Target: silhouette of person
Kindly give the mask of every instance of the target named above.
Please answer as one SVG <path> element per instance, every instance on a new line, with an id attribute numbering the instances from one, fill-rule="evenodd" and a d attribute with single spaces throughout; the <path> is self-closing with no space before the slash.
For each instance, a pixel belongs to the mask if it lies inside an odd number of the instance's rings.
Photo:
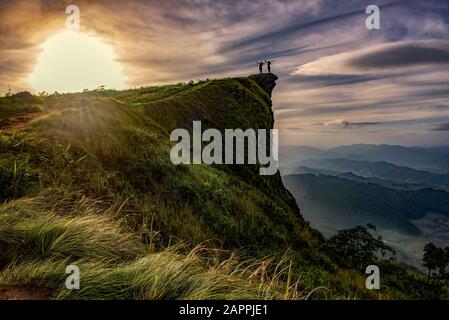
<path id="1" fill-rule="evenodd" d="M 265 62 L 267 65 L 268 73 L 271 73 L 271 64 L 276 60 L 266 60 Z"/>
<path id="2" fill-rule="evenodd" d="M 259 66 L 259 70 L 261 75 L 263 72 L 263 65 L 266 63 L 263 61 L 257 61 L 257 62 Z"/>

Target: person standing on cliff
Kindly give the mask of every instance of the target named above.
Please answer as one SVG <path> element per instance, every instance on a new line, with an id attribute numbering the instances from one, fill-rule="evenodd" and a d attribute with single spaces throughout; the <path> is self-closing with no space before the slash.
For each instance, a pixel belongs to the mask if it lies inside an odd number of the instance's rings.
<path id="1" fill-rule="evenodd" d="M 276 60 L 266 60 L 265 63 L 267 64 L 268 72 L 269 73 L 271 73 L 271 64 Z"/>
<path id="2" fill-rule="evenodd" d="M 263 65 L 266 63 L 263 61 L 257 61 L 257 62 L 259 66 L 259 70 L 261 75 L 263 72 Z"/>

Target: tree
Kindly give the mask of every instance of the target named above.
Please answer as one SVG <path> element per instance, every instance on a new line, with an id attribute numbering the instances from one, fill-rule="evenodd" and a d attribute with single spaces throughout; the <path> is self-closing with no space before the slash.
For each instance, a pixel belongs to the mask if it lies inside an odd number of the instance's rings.
<path id="1" fill-rule="evenodd" d="M 448 280 L 449 279 L 449 275 L 446 271 L 446 268 L 449 264 L 449 247 L 446 247 L 442 250 L 444 250 L 444 260 L 445 264 L 441 271 L 442 274 L 440 275 L 446 280 Z"/>
<path id="2" fill-rule="evenodd" d="M 428 277 L 427 275 L 428 280 L 429 280 L 431 276 L 432 270 L 436 269 L 437 262 L 437 258 L 436 257 L 437 247 L 432 243 L 427 243 L 424 248 L 424 252 L 423 259 L 424 265 L 428 270 Z"/>
<path id="3" fill-rule="evenodd" d="M 394 250 L 383 242 L 382 238 L 379 235 L 377 238 L 370 233 L 376 231 L 375 225 L 369 224 L 365 226 L 356 226 L 350 229 L 337 231 L 339 232 L 329 239 L 326 245 L 326 250 L 336 263 L 343 267 L 356 268 L 362 270 L 368 265 L 374 261 L 379 253 L 383 256 L 388 252 L 395 254 Z"/>
<path id="4" fill-rule="evenodd" d="M 446 268 L 449 263 L 449 247 L 443 248 L 437 246 L 431 242 L 425 245 L 424 250 L 423 260 L 423 264 L 428 270 L 428 281 L 431 277 L 433 269 L 440 277 L 445 276 L 446 272 Z"/>

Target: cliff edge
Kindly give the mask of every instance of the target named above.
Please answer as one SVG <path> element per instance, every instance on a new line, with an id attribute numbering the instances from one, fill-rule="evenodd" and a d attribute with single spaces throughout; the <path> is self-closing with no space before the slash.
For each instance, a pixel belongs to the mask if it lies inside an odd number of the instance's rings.
<path id="1" fill-rule="evenodd" d="M 264 89 L 264 90 L 270 97 L 271 99 L 273 89 L 276 85 L 276 81 L 278 80 L 278 76 L 272 73 L 265 73 L 261 74 L 255 74 L 248 77 L 258 83 L 260 87 Z"/>

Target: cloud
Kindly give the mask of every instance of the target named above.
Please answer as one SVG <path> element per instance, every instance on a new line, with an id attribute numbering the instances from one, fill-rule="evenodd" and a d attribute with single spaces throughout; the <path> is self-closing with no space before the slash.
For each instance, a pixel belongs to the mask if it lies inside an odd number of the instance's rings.
<path id="1" fill-rule="evenodd" d="M 319 125 L 329 127 L 335 127 L 343 129 L 361 128 L 361 127 L 377 125 L 382 124 L 379 122 L 352 122 L 347 120 L 341 119 L 336 119 L 334 120 L 328 121 L 320 123 L 316 123 L 316 125 Z"/>
<path id="2" fill-rule="evenodd" d="M 445 123 L 442 123 L 433 128 L 432 127 L 432 131 L 449 131 L 449 122 Z"/>
<path id="3" fill-rule="evenodd" d="M 385 48 L 376 50 L 372 52 L 366 53 L 358 57 L 354 57 L 349 63 L 351 65 L 362 69 L 369 68 L 374 68 L 378 69 L 383 68 L 393 68 L 414 66 L 427 64 L 428 65 L 449 64 L 449 42 L 443 42 L 433 46 L 431 44 L 423 43 L 402 43 L 399 45 L 390 45 Z"/>
<path id="4" fill-rule="evenodd" d="M 431 41 L 405 41 L 376 45 L 358 50 L 346 52 L 334 55 L 326 56 L 300 66 L 291 75 L 304 76 L 333 76 L 348 77 L 365 76 L 368 74 L 384 74 L 388 72 L 392 69 L 402 73 L 408 68 L 426 65 L 449 65 L 449 41 L 445 40 L 435 40 Z"/>
<path id="5" fill-rule="evenodd" d="M 327 122 L 330 118 L 342 121 L 320 127 L 311 125 L 310 138 L 320 142 L 321 136 L 312 136 L 316 131 L 325 130 L 358 140 L 366 137 L 341 128 L 365 128 L 359 131 L 367 134 L 369 126 L 374 131 L 388 121 L 401 120 L 405 114 L 416 119 L 449 113 L 446 108 L 449 95 L 449 66 L 447 59 L 449 36 L 449 3 L 445 0 L 412 1 L 408 0 L 375 0 L 381 9 L 381 30 L 370 31 L 365 28 L 365 7 L 372 3 L 368 0 L 347 0 L 343 1 L 309 0 L 258 1 L 248 0 L 233 1 L 219 0 L 138 0 L 132 1 L 76 0 L 81 10 L 81 31 L 97 36 L 113 48 L 131 87 L 172 83 L 194 79 L 247 75 L 258 71 L 254 60 L 275 58 L 274 70 L 280 78 L 273 94 L 276 125 L 287 128 Z M 26 79 L 33 69 L 39 55 L 41 45 L 53 34 L 64 30 L 66 14 L 64 9 L 72 0 L 53 1 L 49 0 L 0 0 L 0 93 L 5 92 L 9 84 L 14 91 L 28 89 Z M 371 139 L 376 141 L 391 140 L 400 135 L 412 141 L 415 131 L 428 138 L 419 141 L 436 141 L 444 135 L 444 131 L 429 131 L 436 123 L 422 126 L 418 123 L 391 124 L 388 138 L 383 132 Z"/>
<path id="6" fill-rule="evenodd" d="M 439 105 L 434 105 L 427 107 L 430 109 L 438 111 L 444 111 L 449 110 L 449 105 L 441 104 L 437 104 Z"/>
<path id="7" fill-rule="evenodd" d="M 138 0 L 130 2 L 125 0 L 107 1 L 94 1 L 80 0 L 75 3 L 81 10 L 81 31 L 97 36 L 114 48 L 118 60 L 123 66 L 132 86 L 158 84 L 215 76 L 227 76 L 234 72 L 248 72 L 255 69 L 254 60 L 263 58 L 292 56 L 306 46 L 302 45 L 285 46 L 281 45 L 272 45 L 261 50 L 244 47 L 234 50 L 225 50 L 231 43 L 235 43 L 243 39 L 260 36 L 272 30 L 291 23 L 299 16 L 316 15 L 321 6 L 321 1 L 307 0 L 299 2 L 294 0 L 277 1 L 263 0 L 255 2 L 251 0 L 232 1 L 192 0 L 181 1 L 175 0 Z M 9 84 L 26 86 L 26 75 L 31 73 L 38 56 L 41 44 L 53 34 L 65 30 L 65 7 L 73 2 L 69 0 L 56 1 L 39 0 L 0 1 L 0 53 L 0 90 Z"/>
<path id="8" fill-rule="evenodd" d="M 276 71 L 282 76 L 287 75 L 297 59 L 315 59 L 317 55 L 343 49 L 348 46 L 362 47 L 383 39 L 383 34 L 373 32 L 367 40 L 367 31 L 364 27 L 364 9 L 366 4 L 357 0 L 350 0 L 336 3 L 320 0 L 291 0 L 279 1 L 263 0 L 255 2 L 251 0 L 231 1 L 193 0 L 175 1 L 138 0 L 134 1 L 117 0 L 112 2 L 78 0 L 77 4 L 81 10 L 82 31 L 95 34 L 115 48 L 117 58 L 123 65 L 131 86 L 172 82 L 204 77 L 223 76 L 255 70 L 254 59 L 277 58 Z M 25 74 L 30 72 L 37 58 L 39 47 L 50 35 L 64 28 L 66 6 L 73 1 L 22 0 L 0 1 L 0 57 L 6 57 L 1 65 L 8 79 L 23 79 Z M 390 26 L 389 19 L 383 24 L 392 33 L 411 34 L 411 26 L 405 25 L 409 15 L 415 14 L 417 4 L 394 0 L 378 0 L 384 16 L 398 16 Z M 444 8 L 431 6 L 437 0 L 430 0 L 425 9 L 436 13 L 426 15 L 422 25 L 444 31 L 445 23 L 438 14 L 437 8 L 443 15 Z M 26 57 L 18 57 L 12 49 L 28 52 Z M 7 67 L 12 65 L 23 70 L 19 73 Z M 344 80 L 348 82 L 365 80 L 360 78 Z M 5 84 L 0 77 L 0 87 Z M 404 14 L 398 15 L 400 9 Z"/>

